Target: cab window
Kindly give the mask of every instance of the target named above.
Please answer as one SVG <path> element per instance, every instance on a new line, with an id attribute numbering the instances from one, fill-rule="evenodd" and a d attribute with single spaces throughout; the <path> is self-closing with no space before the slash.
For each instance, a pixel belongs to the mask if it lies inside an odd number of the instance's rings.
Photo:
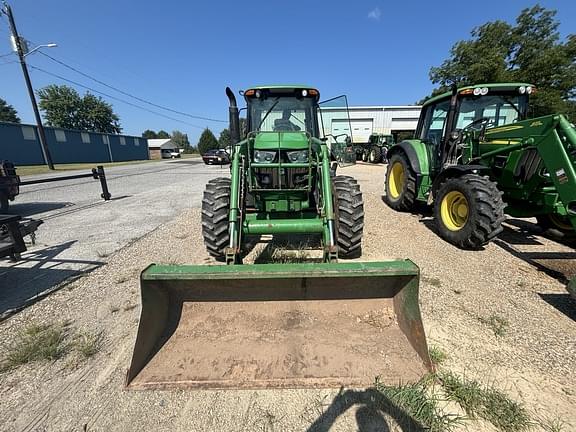
<path id="1" fill-rule="evenodd" d="M 441 143 L 444 133 L 445 121 L 449 107 L 450 99 L 428 106 L 426 110 L 423 127 L 420 137 L 421 140 L 428 142 L 434 145 L 438 145 Z"/>

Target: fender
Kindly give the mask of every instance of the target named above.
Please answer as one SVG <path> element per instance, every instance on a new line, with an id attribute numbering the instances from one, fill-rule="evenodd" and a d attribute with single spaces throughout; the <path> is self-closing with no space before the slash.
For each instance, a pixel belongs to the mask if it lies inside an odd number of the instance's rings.
<path id="1" fill-rule="evenodd" d="M 387 157 L 389 160 L 393 154 L 400 153 L 404 153 L 408 159 L 411 168 L 416 176 L 417 199 L 419 200 L 426 201 L 430 185 L 430 164 L 427 146 L 425 143 L 419 140 L 405 140 L 391 147 L 387 153 Z"/>

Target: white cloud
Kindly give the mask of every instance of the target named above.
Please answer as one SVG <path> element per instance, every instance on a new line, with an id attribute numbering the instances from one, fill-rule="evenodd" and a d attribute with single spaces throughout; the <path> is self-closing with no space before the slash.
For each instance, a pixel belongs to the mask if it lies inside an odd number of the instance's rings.
<path id="1" fill-rule="evenodd" d="M 379 21 L 381 17 L 381 12 L 378 6 L 368 13 L 368 18 L 377 21 Z"/>

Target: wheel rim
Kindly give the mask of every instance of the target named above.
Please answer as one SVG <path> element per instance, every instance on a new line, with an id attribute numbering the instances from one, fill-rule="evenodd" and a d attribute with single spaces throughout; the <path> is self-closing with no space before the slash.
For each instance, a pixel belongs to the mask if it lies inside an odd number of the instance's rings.
<path id="1" fill-rule="evenodd" d="M 401 162 L 397 161 L 390 167 L 390 175 L 388 176 L 388 180 L 389 192 L 392 198 L 396 199 L 400 196 L 404 188 L 405 179 L 405 175 L 404 168 Z"/>
<path id="2" fill-rule="evenodd" d="M 443 224 L 451 231 L 457 231 L 463 228 L 466 224 L 468 220 L 469 209 L 469 205 L 465 196 L 460 191 L 451 191 L 445 195 L 441 203 L 441 216 Z"/>
<path id="3" fill-rule="evenodd" d="M 552 225 L 557 228 L 564 231 L 574 231 L 574 228 L 567 217 L 552 213 L 552 214 L 547 215 Z"/>

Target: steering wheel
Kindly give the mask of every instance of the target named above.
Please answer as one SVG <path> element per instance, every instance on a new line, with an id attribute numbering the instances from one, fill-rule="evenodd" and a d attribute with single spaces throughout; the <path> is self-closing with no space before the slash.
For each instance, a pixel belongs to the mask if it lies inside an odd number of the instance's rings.
<path id="1" fill-rule="evenodd" d="M 490 121 L 490 118 L 486 117 L 482 117 L 477 119 L 476 119 L 471 122 L 462 129 L 462 132 L 475 131 L 481 131 L 486 128 Z"/>

